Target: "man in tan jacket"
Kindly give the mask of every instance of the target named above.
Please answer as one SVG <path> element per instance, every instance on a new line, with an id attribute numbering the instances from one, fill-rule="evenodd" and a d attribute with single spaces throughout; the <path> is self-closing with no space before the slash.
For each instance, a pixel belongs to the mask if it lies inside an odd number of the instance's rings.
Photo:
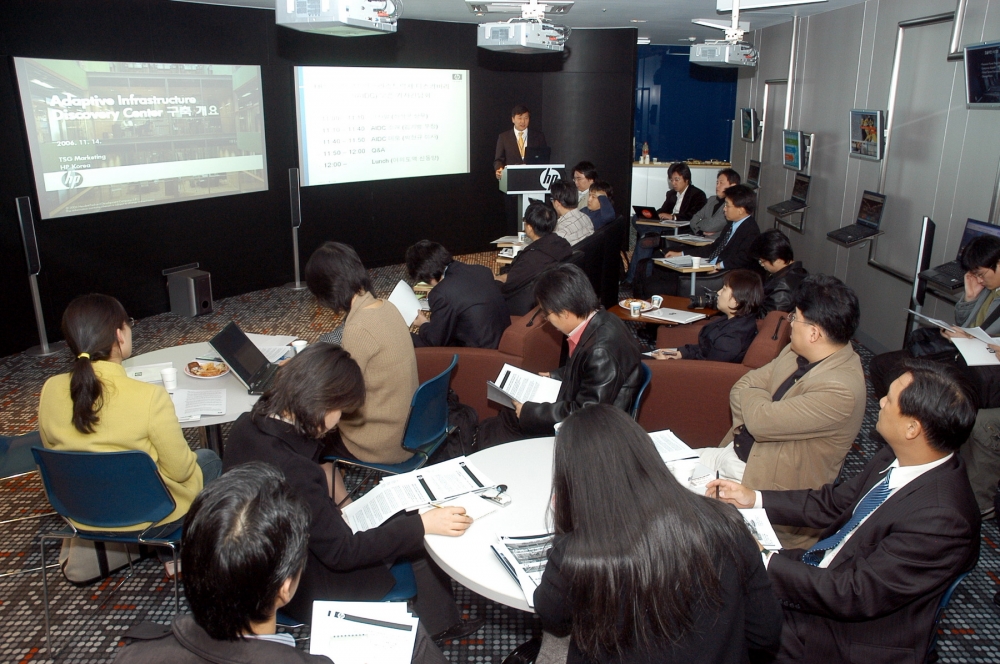
<path id="1" fill-rule="evenodd" d="M 816 489 L 835 480 L 861 427 L 866 401 L 865 380 L 860 360 L 850 342 L 860 319 L 859 303 L 853 291 L 833 276 L 815 275 L 804 280 L 794 296 L 795 310 L 789 315 L 791 342 L 774 361 L 745 375 L 730 391 L 733 426 L 717 448 L 700 451 L 703 465 L 754 490 Z M 776 529 L 785 547 L 807 547 L 815 542 L 815 534 L 801 529 Z"/>

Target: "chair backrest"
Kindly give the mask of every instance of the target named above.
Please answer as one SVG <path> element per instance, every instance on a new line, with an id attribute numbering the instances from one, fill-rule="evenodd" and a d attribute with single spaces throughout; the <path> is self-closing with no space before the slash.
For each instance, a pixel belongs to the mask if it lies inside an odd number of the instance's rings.
<path id="1" fill-rule="evenodd" d="M 511 363 L 527 371 L 549 371 L 558 368 L 564 339 L 564 335 L 546 321 L 536 306 L 523 317 L 511 316 L 511 324 L 504 332 L 498 348 L 499 352 L 519 357 L 519 361 Z"/>
<path id="2" fill-rule="evenodd" d="M 35 447 L 31 450 L 38 467 L 49 502 L 58 514 L 92 529 L 121 528 L 149 522 L 159 522 L 175 510 L 175 502 L 164 484 L 151 457 L 147 453 L 137 450 L 117 452 L 80 452 L 58 451 Z"/>
<path id="3" fill-rule="evenodd" d="M 649 366 L 644 362 L 640 362 L 641 379 L 639 388 L 636 393 L 631 410 L 631 415 L 633 420 L 637 420 L 640 407 L 644 396 L 652 377 L 652 372 Z"/>
<path id="4" fill-rule="evenodd" d="M 32 446 L 42 447 L 42 442 L 38 430 L 29 433 L 12 437 L 0 436 L 0 480 L 36 471 L 36 466 L 31 451 Z"/>
<path id="5" fill-rule="evenodd" d="M 442 436 L 448 429 L 448 392 L 451 373 L 459 361 L 456 353 L 450 365 L 443 372 L 420 385 L 411 400 L 411 406 L 402 443 L 403 447 L 409 450 L 417 450 Z"/>
<path id="6" fill-rule="evenodd" d="M 951 583 L 941 599 L 937 608 L 932 626 L 931 637 L 928 646 L 927 655 L 935 650 L 938 633 L 938 627 L 947 606 L 953 594 L 962 581 L 971 573 L 967 571 L 961 574 Z"/>
<path id="7" fill-rule="evenodd" d="M 748 349 L 741 364 L 752 369 L 760 368 L 775 359 L 782 350 L 790 341 L 790 326 L 787 319 L 788 313 L 780 311 L 772 311 L 764 318 L 757 322 L 758 334 Z"/>

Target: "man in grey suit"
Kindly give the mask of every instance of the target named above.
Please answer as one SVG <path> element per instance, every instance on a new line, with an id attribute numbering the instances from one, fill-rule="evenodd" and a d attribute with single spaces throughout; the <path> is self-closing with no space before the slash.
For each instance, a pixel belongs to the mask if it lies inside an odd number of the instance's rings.
<path id="1" fill-rule="evenodd" d="M 717 448 L 700 449 L 701 462 L 724 477 L 738 480 L 751 489 L 817 489 L 836 478 L 861 426 L 866 402 L 865 380 L 861 363 L 850 342 L 860 320 L 858 299 L 852 290 L 835 277 L 815 275 L 804 280 L 794 295 L 795 310 L 789 317 L 792 341 L 773 362 L 749 372 L 734 385 L 729 396 L 734 424 Z M 815 542 L 815 531 L 779 527 L 775 528 L 784 546 L 808 546 Z"/>

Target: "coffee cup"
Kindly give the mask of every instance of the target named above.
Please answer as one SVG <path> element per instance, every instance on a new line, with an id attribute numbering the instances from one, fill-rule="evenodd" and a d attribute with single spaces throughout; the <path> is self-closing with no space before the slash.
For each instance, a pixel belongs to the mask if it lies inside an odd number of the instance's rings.
<path id="1" fill-rule="evenodd" d="M 521 243 L 526 243 L 527 241 L 527 237 L 526 233 L 522 231 L 518 233 L 518 242 Z"/>
<path id="2" fill-rule="evenodd" d="M 701 267 L 701 257 L 696 256 L 692 256 L 694 257 L 691 257 L 692 264 L 692 268 L 696 269 Z"/>
<path id="3" fill-rule="evenodd" d="M 308 342 L 304 340 L 299 339 L 291 342 L 291 345 L 294 350 L 296 355 L 300 353 L 308 346 Z"/>
<path id="4" fill-rule="evenodd" d="M 629 304 L 630 315 L 633 317 L 639 317 L 641 312 L 642 306 L 641 302 L 634 301 Z"/>
<path id="5" fill-rule="evenodd" d="M 663 298 L 658 295 L 653 295 L 651 298 L 651 303 L 654 308 L 659 308 L 662 306 Z"/>
<path id="6" fill-rule="evenodd" d="M 164 388 L 169 391 L 177 388 L 177 370 L 174 368 L 163 368 L 160 373 Z"/>

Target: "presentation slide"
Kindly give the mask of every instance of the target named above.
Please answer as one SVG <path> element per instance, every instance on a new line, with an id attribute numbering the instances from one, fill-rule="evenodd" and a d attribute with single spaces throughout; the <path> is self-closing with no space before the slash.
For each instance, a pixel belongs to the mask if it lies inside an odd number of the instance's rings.
<path id="1" fill-rule="evenodd" d="M 306 186 L 424 176 L 468 173 L 470 169 L 469 144 L 469 72 L 465 70 L 391 68 L 297 67 L 295 72 L 301 185 Z"/>
<path id="2" fill-rule="evenodd" d="M 42 219 L 266 190 L 267 180 L 260 70 L 258 66 L 108 62 L 22 58 L 14 58 Z"/>

